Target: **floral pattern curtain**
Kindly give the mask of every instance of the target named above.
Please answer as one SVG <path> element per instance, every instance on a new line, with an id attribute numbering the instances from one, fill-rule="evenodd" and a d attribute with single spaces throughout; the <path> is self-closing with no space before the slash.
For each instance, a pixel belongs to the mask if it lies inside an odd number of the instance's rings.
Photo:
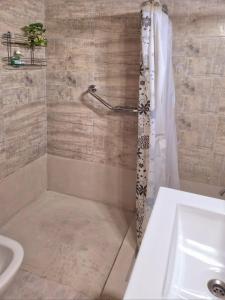
<path id="1" fill-rule="evenodd" d="M 138 136 L 137 169 L 136 201 L 137 213 L 137 234 L 138 244 L 140 245 L 147 224 L 160 186 L 179 188 L 179 181 L 177 159 L 177 146 L 174 107 L 175 101 L 175 95 L 172 68 L 172 46 L 171 42 L 172 38 L 171 25 L 168 17 L 163 11 L 162 7 L 158 1 L 148 1 L 141 12 L 141 46 L 142 44 L 140 71 L 139 90 L 138 121 Z"/>

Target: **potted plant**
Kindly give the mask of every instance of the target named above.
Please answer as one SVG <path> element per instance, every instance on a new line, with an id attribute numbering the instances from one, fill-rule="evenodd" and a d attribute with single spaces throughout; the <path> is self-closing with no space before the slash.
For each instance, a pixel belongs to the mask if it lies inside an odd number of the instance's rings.
<path id="1" fill-rule="evenodd" d="M 47 40 L 45 36 L 46 29 L 44 27 L 42 23 L 33 23 L 31 24 L 26 26 L 22 28 L 25 37 L 27 37 L 28 43 L 29 48 L 33 49 L 38 46 L 46 47 L 47 45 Z"/>

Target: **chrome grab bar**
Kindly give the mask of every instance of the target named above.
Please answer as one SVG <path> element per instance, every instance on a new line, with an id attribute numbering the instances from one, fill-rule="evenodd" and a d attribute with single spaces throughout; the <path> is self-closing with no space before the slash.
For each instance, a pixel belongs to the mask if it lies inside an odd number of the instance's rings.
<path id="1" fill-rule="evenodd" d="M 139 110 L 135 107 L 129 106 L 113 106 L 111 105 L 99 96 L 96 94 L 97 90 L 96 86 L 94 85 L 90 85 L 88 88 L 87 92 L 93 96 L 96 99 L 100 102 L 106 107 L 110 110 L 116 112 L 122 112 L 137 113 L 138 111 Z"/>

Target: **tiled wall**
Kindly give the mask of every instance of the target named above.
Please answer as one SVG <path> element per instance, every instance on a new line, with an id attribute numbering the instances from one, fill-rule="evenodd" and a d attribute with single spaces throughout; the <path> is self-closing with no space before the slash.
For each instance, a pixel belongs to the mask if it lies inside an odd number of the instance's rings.
<path id="1" fill-rule="evenodd" d="M 137 105 L 139 49 L 138 14 L 142 0 L 135 1 L 131 0 L 122 1 L 114 0 L 83 0 L 77 1 L 47 0 L 47 16 L 50 44 L 48 56 L 49 62 L 47 87 L 48 93 L 49 117 L 49 126 L 48 151 L 52 154 L 82 160 L 92 161 L 135 169 L 136 125 L 136 116 L 125 116 L 109 115 L 99 106 L 94 106 L 94 101 L 83 95 L 89 84 L 95 83 L 99 89 L 99 93 L 104 96 L 113 104 L 126 104 Z M 225 185 L 225 103 L 225 2 L 221 0 L 166 0 L 162 2 L 168 5 L 174 28 L 174 61 L 177 98 L 177 118 L 179 141 L 179 156 L 180 174 L 182 179 L 219 185 Z"/>
<path id="2" fill-rule="evenodd" d="M 135 171 L 137 122 L 136 116 L 109 114 L 90 97 L 84 93 L 89 84 L 96 83 L 100 94 L 108 99 L 114 105 L 137 105 L 139 57 L 139 8 L 142 1 L 92 0 L 71 1 L 67 0 L 46 0 L 46 17 L 49 37 L 47 81 L 48 117 L 48 152 L 53 155 L 125 168 Z M 179 156 L 180 172 L 182 179 L 219 185 L 225 185 L 225 119 L 224 115 L 225 67 L 225 4 L 223 0 L 163 0 L 169 7 L 174 29 L 174 61 L 177 98 L 177 114 L 179 142 Z M 2 68 L 1 63 L 0 76 L 1 85 L 0 96 L 0 179 L 45 153 L 46 146 L 45 93 L 45 70 L 22 71 L 8 71 Z M 44 1 L 27 1 L 17 2 L 9 0 L 1 0 L 0 5 L 0 26 L 2 33 L 8 30 L 18 31 L 20 27 L 35 20 L 44 21 Z M 0 49 L 1 56 L 6 54 L 1 44 Z"/>
<path id="3" fill-rule="evenodd" d="M 221 186 L 225 185 L 225 73 L 225 1 L 221 0 L 214 1 L 204 0 L 180 1 L 174 1 L 173 13 L 174 35 L 174 61 L 177 99 L 177 122 L 179 138 L 179 154 L 180 174 L 182 179 L 198 182 Z"/>
<path id="4" fill-rule="evenodd" d="M 0 54 L 1 58 L 0 63 L 0 180 L 41 156 L 46 152 L 46 98 L 45 87 L 46 83 L 45 76 L 45 70 L 6 70 L 2 61 L 2 57 L 7 56 L 6 48 L 0 43 Z M 17 33 L 21 33 L 20 28 L 33 22 L 39 21 L 44 22 L 45 12 L 44 0 L 37 1 L 33 0 L 16 1 L 10 0 L 0 0 L 0 34 L 9 31 Z"/>
<path id="5" fill-rule="evenodd" d="M 48 115 L 48 153 L 74 159 L 123 167 L 134 170 L 136 166 L 136 150 L 137 116 L 127 114 L 111 114 L 88 95 L 84 94 L 90 84 L 96 84 L 100 94 L 108 100 L 113 105 L 137 105 L 139 59 L 138 4 L 135 5 L 135 9 L 130 9 L 129 0 L 121 4 L 117 1 L 70 1 L 48 0 L 46 13 L 49 43 L 48 54 L 47 85 Z"/>

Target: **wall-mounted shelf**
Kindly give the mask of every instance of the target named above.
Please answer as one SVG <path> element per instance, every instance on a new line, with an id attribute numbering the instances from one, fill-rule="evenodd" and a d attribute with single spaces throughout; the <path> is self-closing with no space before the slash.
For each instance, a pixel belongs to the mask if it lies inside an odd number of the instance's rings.
<path id="1" fill-rule="evenodd" d="M 7 56 L 2 59 L 6 68 L 11 70 L 18 69 L 24 69 L 40 68 L 44 67 L 48 64 L 47 63 L 45 58 L 36 58 L 35 56 L 35 52 L 37 48 L 43 48 L 43 46 L 37 46 L 34 48 L 30 48 L 29 45 L 27 38 L 22 35 L 16 34 L 12 35 L 11 31 L 6 33 L 2 35 L 2 44 L 6 46 L 7 48 Z M 30 53 L 30 57 L 23 57 L 21 60 L 21 64 L 16 65 L 12 64 L 13 50 L 15 48 L 19 48 L 17 47 L 22 48 L 20 47 L 27 49 Z"/>

